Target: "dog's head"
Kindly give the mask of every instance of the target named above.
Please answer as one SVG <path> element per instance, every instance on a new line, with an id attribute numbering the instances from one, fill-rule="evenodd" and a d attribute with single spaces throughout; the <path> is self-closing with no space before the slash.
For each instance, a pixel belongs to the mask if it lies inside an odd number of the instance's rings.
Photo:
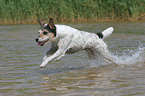
<path id="1" fill-rule="evenodd" d="M 41 30 L 37 31 L 39 32 L 39 36 L 35 39 L 39 46 L 42 46 L 52 41 L 56 36 L 56 28 L 53 22 L 53 20 L 54 19 L 50 18 L 49 23 L 46 23 L 42 22 L 39 18 L 39 22 L 40 24 Z"/>

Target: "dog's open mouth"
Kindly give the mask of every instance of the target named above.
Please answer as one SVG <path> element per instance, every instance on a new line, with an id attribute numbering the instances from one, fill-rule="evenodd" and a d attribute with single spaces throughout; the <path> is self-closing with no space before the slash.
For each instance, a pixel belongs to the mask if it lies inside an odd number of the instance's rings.
<path id="1" fill-rule="evenodd" d="M 49 40 L 48 38 L 47 40 L 41 41 L 38 42 L 39 47 L 40 46 L 43 46 L 45 43 L 46 45 Z"/>

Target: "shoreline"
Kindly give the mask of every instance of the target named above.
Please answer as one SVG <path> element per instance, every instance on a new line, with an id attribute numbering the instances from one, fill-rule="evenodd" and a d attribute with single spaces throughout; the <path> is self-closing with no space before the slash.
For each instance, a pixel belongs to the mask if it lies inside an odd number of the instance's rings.
<path id="1" fill-rule="evenodd" d="M 107 19 L 95 20 L 80 20 L 66 21 L 55 21 L 55 17 L 54 19 L 54 22 L 59 24 L 60 23 L 94 23 L 107 22 L 145 22 L 145 17 L 144 17 L 140 19 L 129 19 L 125 20 L 127 19 L 124 19 L 120 20 L 122 19 L 116 20 Z M 1 23 L 0 24 L 1 25 L 14 25 L 27 24 L 38 24 L 38 21 L 37 20 L 33 21 L 28 21 L 30 20 L 26 21 L 25 20 L 23 21 L 16 21 L 6 22 L 6 21 L 2 23 Z M 47 22 L 49 21 L 45 20 L 43 21 Z M 3 22 L 2 21 L 1 19 L 0 22 Z"/>

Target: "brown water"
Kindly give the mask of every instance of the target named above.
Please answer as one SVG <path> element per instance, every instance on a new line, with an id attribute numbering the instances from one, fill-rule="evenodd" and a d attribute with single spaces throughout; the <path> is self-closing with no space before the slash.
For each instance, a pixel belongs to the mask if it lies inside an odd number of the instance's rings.
<path id="1" fill-rule="evenodd" d="M 96 58 L 96 60 L 89 60 L 85 52 L 83 51 L 76 53 L 72 55 L 67 55 L 59 60 L 55 61 L 51 63 L 44 69 L 38 68 L 41 63 L 43 52 L 46 51 L 49 45 L 42 47 L 37 46 L 34 39 L 38 35 L 39 25 L 1 25 L 0 28 L 0 96 L 144 96 L 145 94 L 145 49 L 144 51 L 145 43 L 145 23 L 143 22 L 126 23 L 86 23 L 70 24 L 66 24 L 78 29 L 90 32 L 100 32 L 108 27 L 112 26 L 115 30 L 113 34 L 108 38 L 104 40 L 108 45 L 109 50 L 116 56 L 116 60 L 120 63 L 117 66 L 112 64 L 100 57 Z"/>

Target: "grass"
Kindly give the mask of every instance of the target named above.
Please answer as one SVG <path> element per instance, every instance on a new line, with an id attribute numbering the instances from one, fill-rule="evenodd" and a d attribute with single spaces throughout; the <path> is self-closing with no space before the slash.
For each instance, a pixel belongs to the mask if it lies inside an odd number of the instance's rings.
<path id="1" fill-rule="evenodd" d="M 0 24 L 22 24 L 33 23 L 37 23 L 37 20 L 39 17 L 43 19 L 43 20 L 47 20 L 51 17 L 55 19 L 56 22 L 92 22 L 101 21 L 105 21 L 130 20 L 144 20 L 145 14 L 145 0 L 0 0 Z"/>

